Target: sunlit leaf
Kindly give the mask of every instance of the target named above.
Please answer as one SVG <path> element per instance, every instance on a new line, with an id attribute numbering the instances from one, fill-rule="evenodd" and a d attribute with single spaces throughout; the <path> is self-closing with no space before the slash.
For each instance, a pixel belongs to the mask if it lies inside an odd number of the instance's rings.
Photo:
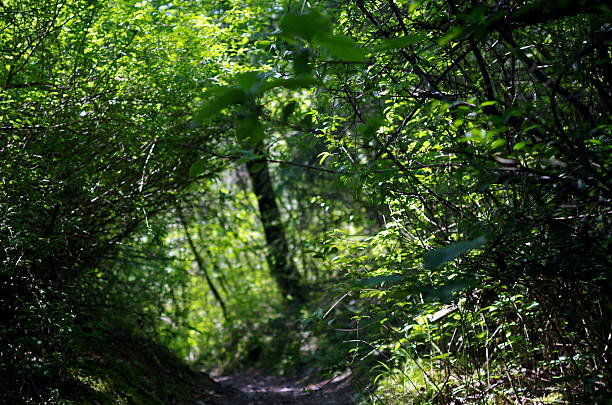
<path id="1" fill-rule="evenodd" d="M 519 142 L 513 146 L 513 150 L 517 151 L 520 150 L 524 149 L 527 145 L 527 143 L 525 142 Z"/>
<path id="2" fill-rule="evenodd" d="M 324 161 L 325 161 L 327 157 L 331 156 L 332 154 L 328 152 L 323 152 L 319 154 L 318 157 L 320 157 L 319 164 L 322 165 Z"/>
<path id="3" fill-rule="evenodd" d="M 497 139 L 491 144 L 491 148 L 494 149 L 495 149 L 502 146 L 506 143 L 505 139 Z"/>

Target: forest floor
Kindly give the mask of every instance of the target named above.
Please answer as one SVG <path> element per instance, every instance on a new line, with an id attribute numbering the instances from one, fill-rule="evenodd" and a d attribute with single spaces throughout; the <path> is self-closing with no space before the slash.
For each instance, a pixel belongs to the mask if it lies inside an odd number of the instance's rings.
<path id="1" fill-rule="evenodd" d="M 254 371 L 248 371 L 214 378 L 216 382 L 232 390 L 241 391 L 227 403 L 242 405 L 290 405 L 294 404 L 313 405 L 349 405 L 354 403 L 353 398 L 356 392 L 353 383 L 351 372 L 346 372 L 334 378 L 330 379 L 317 381 L 307 380 L 302 376 L 273 376 Z"/>

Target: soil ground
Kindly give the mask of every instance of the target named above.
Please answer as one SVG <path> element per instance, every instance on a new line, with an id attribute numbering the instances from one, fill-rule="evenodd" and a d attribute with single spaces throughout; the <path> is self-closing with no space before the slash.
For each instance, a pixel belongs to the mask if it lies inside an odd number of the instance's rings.
<path id="1" fill-rule="evenodd" d="M 304 381 L 304 377 L 298 376 L 272 376 L 257 372 L 251 372 L 238 373 L 215 378 L 216 382 L 235 392 L 235 396 L 228 400 L 228 404 L 245 405 L 290 405 L 294 404 L 309 405 L 349 405 L 354 404 L 355 389 L 352 383 L 353 379 L 350 372 L 346 372 L 332 379 L 316 381 Z"/>

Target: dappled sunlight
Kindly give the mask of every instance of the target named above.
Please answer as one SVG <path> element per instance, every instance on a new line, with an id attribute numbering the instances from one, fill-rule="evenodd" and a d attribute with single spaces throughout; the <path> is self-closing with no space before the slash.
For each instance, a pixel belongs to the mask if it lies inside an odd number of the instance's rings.
<path id="1" fill-rule="evenodd" d="M 527 1 L 355 0 L 1 0 L 0 9 L 0 399 L 3 404 L 76 404 L 197 405 L 263 404 L 397 405 L 607 404 L 611 396 L 612 301 L 610 295 L 611 185 L 609 175 L 612 95 L 610 6 L 604 1 L 531 0 Z"/>

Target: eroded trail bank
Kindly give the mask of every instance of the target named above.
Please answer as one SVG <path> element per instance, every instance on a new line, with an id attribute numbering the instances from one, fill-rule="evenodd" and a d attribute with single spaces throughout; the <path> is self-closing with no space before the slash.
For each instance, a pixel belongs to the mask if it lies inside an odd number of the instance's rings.
<path id="1" fill-rule="evenodd" d="M 346 372 L 332 379 L 313 381 L 306 381 L 303 376 L 272 376 L 257 372 L 243 372 L 215 378 L 218 383 L 232 391 L 236 390 L 235 396 L 227 399 L 233 404 L 256 405 L 289 405 L 293 404 L 318 405 L 347 405 L 355 403 L 356 392 L 350 372 Z"/>

